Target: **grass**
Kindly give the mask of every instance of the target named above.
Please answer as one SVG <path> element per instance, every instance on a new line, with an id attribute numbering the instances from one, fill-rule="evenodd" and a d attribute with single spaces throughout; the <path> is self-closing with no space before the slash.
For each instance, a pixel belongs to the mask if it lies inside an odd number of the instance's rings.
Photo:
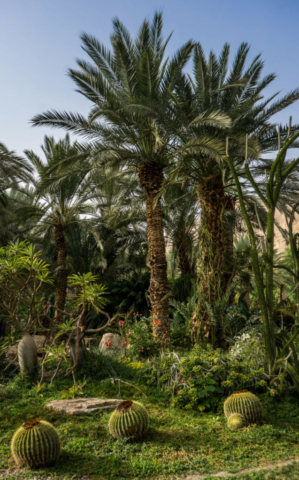
<path id="1" fill-rule="evenodd" d="M 145 385 L 137 384 L 141 391 L 127 385 L 121 384 L 121 398 L 141 401 L 148 409 L 150 417 L 150 427 L 147 437 L 141 442 L 129 443 L 112 439 L 107 428 L 109 413 L 96 413 L 78 417 L 63 416 L 45 408 L 47 402 L 61 397 L 59 393 L 72 385 L 71 379 L 59 378 L 52 385 L 48 385 L 38 392 L 36 387 L 18 377 L 0 389 L 0 470 L 9 468 L 10 444 L 13 433 L 27 419 L 37 417 L 50 421 L 58 430 L 63 448 L 61 456 L 55 466 L 43 469 L 22 471 L 15 477 L 9 478 L 31 479 L 37 476 L 44 478 L 70 479 L 75 476 L 79 477 L 88 476 L 88 480 L 97 479 L 166 479 L 189 474 L 207 474 L 211 480 L 215 472 L 223 470 L 233 473 L 252 467 L 299 457 L 299 405 L 297 397 L 290 397 L 274 401 L 263 395 L 261 399 L 267 413 L 266 424 L 260 427 L 250 427 L 238 432 L 232 432 L 227 429 L 226 422 L 221 410 L 217 413 L 203 413 L 191 411 L 171 409 L 162 393 Z M 89 397 L 118 398 L 118 382 L 113 385 L 109 379 L 98 381 L 94 378 L 87 380 L 83 394 Z M 268 472 L 258 472 L 238 477 L 244 479 L 299 479 L 299 465 L 292 465 Z"/>

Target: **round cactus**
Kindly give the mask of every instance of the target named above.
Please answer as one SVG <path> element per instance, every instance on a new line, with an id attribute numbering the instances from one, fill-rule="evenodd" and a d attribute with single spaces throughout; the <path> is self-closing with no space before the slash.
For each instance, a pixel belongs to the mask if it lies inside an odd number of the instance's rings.
<path id="1" fill-rule="evenodd" d="M 58 434 L 55 428 L 50 423 L 37 419 L 26 421 L 16 432 L 13 437 L 11 445 L 12 453 L 16 463 L 20 466 L 28 464 L 35 467 L 48 465 L 55 462 L 58 458 L 60 454 L 60 442 Z"/>
<path id="2" fill-rule="evenodd" d="M 142 438 L 145 434 L 147 430 L 148 426 L 148 414 L 145 408 L 140 403 L 128 400 L 130 401 L 124 401 L 119 404 L 117 408 L 112 414 L 109 421 L 109 430 L 113 437 L 117 439 L 123 438 L 134 439 L 138 439 Z"/>
<path id="3" fill-rule="evenodd" d="M 242 391 L 235 392 L 229 397 L 228 397 L 224 403 L 224 412 L 227 419 L 233 414 L 237 413 L 243 415 L 244 419 L 247 424 L 254 424 L 252 423 L 261 424 L 263 421 L 263 412 L 261 403 L 257 396 L 250 392 L 246 390 L 240 390 Z"/>
<path id="4" fill-rule="evenodd" d="M 229 416 L 227 424 L 228 428 L 229 428 L 232 430 L 236 430 L 242 428 L 246 426 L 246 422 L 244 416 L 240 414 L 236 413 Z"/>

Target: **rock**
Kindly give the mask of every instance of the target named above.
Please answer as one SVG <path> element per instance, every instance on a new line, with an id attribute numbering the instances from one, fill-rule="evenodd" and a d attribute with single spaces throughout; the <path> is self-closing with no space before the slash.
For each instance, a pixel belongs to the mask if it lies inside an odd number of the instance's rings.
<path id="1" fill-rule="evenodd" d="M 99 347 L 99 351 L 104 354 L 109 355 L 114 355 L 118 353 L 123 353 L 125 352 L 125 348 L 123 344 L 123 340 L 121 336 L 117 334 L 107 333 L 105 334 L 104 334 L 101 340 Z"/>
<path id="2" fill-rule="evenodd" d="M 34 339 L 37 346 L 37 353 L 38 355 L 42 355 L 44 353 L 43 350 L 44 344 L 46 337 L 45 335 L 36 335 L 32 338 Z"/>
<path id="3" fill-rule="evenodd" d="M 79 415 L 96 412 L 96 411 L 101 410 L 107 411 L 108 410 L 114 410 L 122 400 L 118 399 L 110 399 L 88 398 L 74 398 L 76 399 L 60 400 L 56 400 L 52 401 L 45 406 L 52 409 L 56 412 L 63 413 L 69 415 Z"/>
<path id="4" fill-rule="evenodd" d="M 6 356 L 10 358 L 10 359 L 14 359 L 17 355 L 18 349 L 18 344 L 13 345 L 9 346 L 6 352 Z"/>

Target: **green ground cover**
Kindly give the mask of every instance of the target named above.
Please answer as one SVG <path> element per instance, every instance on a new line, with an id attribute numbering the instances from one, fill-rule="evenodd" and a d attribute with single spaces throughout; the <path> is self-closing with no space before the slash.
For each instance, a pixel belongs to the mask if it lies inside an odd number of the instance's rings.
<path id="1" fill-rule="evenodd" d="M 141 383 L 137 384 L 139 389 L 121 383 L 121 398 L 126 399 L 131 398 L 142 402 L 148 409 L 150 417 L 150 428 L 147 436 L 142 442 L 130 443 L 112 440 L 107 427 L 110 413 L 96 413 L 78 417 L 65 416 L 46 409 L 45 405 L 49 400 L 61 398 L 61 392 L 72 386 L 71 379 L 60 377 L 51 385 L 47 384 L 40 390 L 17 377 L 8 384 L 0 388 L 0 469 L 5 469 L 12 465 L 10 458 L 10 444 L 13 433 L 24 421 L 37 416 L 51 422 L 58 430 L 63 447 L 61 457 L 55 466 L 37 470 L 20 471 L 17 478 L 33 478 L 37 475 L 44 477 L 63 478 L 82 477 L 87 474 L 89 479 L 121 479 L 172 478 L 180 475 L 201 474 L 212 475 L 219 470 L 223 470 L 234 473 L 243 469 L 299 457 L 299 404 L 296 397 L 273 399 L 264 394 L 260 396 L 266 413 L 266 424 L 260 427 L 250 427 L 238 432 L 229 432 L 220 404 L 218 412 L 206 413 L 169 408 L 167 400 L 163 393 Z M 89 397 L 118 398 L 118 381 L 113 385 L 109 379 L 100 381 L 89 379 L 84 388 L 84 395 Z M 282 470 L 277 474 L 282 476 L 275 477 L 276 473 L 252 473 L 241 477 L 245 479 L 268 478 L 299 478 L 299 466 L 285 466 L 287 474 Z"/>

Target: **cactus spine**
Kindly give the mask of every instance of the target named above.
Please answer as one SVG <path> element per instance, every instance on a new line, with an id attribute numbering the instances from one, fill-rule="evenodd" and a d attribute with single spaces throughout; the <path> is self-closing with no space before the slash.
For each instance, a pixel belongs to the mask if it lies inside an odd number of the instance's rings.
<path id="1" fill-rule="evenodd" d="M 244 416 L 240 414 L 236 413 L 229 416 L 227 424 L 228 428 L 229 428 L 232 430 L 236 430 L 242 428 L 246 426 L 246 422 Z"/>
<path id="2" fill-rule="evenodd" d="M 12 453 L 15 460 L 19 466 L 23 466 L 27 464 L 34 467 L 43 466 L 53 463 L 57 460 L 60 454 L 60 442 L 58 434 L 55 428 L 50 423 L 37 419 L 26 421 L 16 432 L 13 437 L 11 445 Z"/>
<path id="3" fill-rule="evenodd" d="M 233 414 L 242 414 L 247 424 L 255 423 L 260 424 L 263 422 L 263 412 L 261 403 L 257 396 L 250 392 L 246 390 L 242 390 L 238 392 L 234 392 L 230 397 L 228 397 L 224 403 L 224 412 L 227 419 Z"/>
<path id="4" fill-rule="evenodd" d="M 145 434 L 147 430 L 148 426 L 148 415 L 146 409 L 140 403 L 131 401 L 124 401 L 119 404 L 117 408 L 112 414 L 109 421 L 109 430 L 113 437 L 118 439 L 123 438 L 133 439 L 138 439 L 142 438 Z"/>

